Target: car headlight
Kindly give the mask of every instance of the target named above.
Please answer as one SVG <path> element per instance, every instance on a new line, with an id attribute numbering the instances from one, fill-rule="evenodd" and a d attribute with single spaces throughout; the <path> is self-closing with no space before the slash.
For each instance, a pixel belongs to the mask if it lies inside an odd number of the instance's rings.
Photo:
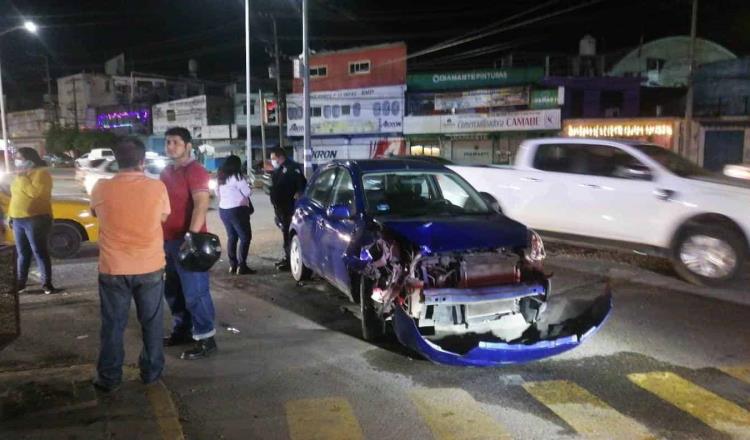
<path id="1" fill-rule="evenodd" d="M 546 257 L 546 253 L 543 242 L 541 238 L 538 233 L 531 229 L 528 229 L 528 245 L 525 254 L 527 260 L 532 263 L 539 263 L 543 261 Z"/>

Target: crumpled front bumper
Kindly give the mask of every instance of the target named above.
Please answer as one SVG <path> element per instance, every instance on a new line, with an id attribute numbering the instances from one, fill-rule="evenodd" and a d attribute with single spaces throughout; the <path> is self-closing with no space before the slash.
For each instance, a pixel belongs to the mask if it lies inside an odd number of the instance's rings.
<path id="1" fill-rule="evenodd" d="M 523 341 L 507 343 L 479 341 L 475 347 L 462 354 L 445 350 L 438 345 L 422 336 L 414 320 L 405 313 L 401 307 L 395 307 L 393 318 L 393 326 L 397 337 L 401 344 L 419 353 L 432 362 L 449 365 L 483 367 L 529 362 L 557 355 L 572 349 L 597 332 L 609 315 L 612 306 L 611 293 L 607 292 L 593 300 L 583 312 L 571 317 L 564 316 L 559 322 L 550 325 L 554 330 L 555 336 L 541 336 L 536 340 L 532 337 L 525 337 Z"/>

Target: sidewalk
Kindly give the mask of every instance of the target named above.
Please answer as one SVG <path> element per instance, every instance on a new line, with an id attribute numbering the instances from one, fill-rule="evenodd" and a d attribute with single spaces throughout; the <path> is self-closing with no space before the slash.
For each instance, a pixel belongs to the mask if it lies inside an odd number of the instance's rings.
<path id="1" fill-rule="evenodd" d="M 76 366 L 15 371 L 0 371 L 0 438 L 27 439 L 140 439 L 145 440 L 184 439 L 176 409 L 169 393 L 161 381 L 146 387 L 139 382 L 137 368 L 126 367 L 123 387 L 111 396 L 97 393 L 91 383 L 94 373 L 94 365 L 76 365 Z"/>

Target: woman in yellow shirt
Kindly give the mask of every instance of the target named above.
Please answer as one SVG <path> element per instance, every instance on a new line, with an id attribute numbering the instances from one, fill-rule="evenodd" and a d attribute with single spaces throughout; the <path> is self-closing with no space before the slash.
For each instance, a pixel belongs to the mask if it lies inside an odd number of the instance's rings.
<path id="1" fill-rule="evenodd" d="M 8 216 L 11 220 L 17 251 L 17 282 L 19 291 L 25 289 L 28 278 L 32 254 L 42 275 L 43 290 L 46 295 L 57 291 L 52 284 L 51 261 L 47 246 L 47 241 L 52 225 L 51 195 L 52 189 L 52 177 L 46 168 L 46 164 L 35 150 L 31 148 L 19 148 L 15 155 L 16 176 L 11 185 L 11 198 L 8 210 Z"/>

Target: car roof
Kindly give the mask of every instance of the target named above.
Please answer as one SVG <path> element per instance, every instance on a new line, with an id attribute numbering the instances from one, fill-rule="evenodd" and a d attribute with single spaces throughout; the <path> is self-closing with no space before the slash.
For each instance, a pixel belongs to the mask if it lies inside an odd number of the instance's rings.
<path id="1" fill-rule="evenodd" d="M 593 138 L 571 137 L 552 137 L 546 138 L 538 138 L 528 139 L 523 142 L 532 143 L 569 143 L 592 144 L 598 143 L 601 144 L 613 143 L 624 144 L 630 146 L 649 144 L 656 145 L 652 142 L 643 141 L 631 139 L 609 138 Z"/>
<path id="2" fill-rule="evenodd" d="M 360 172 L 390 171 L 403 170 L 441 171 L 450 171 L 446 167 L 438 163 L 420 160 L 404 159 L 397 159 L 374 159 L 352 160 L 336 160 L 332 162 L 338 164 L 348 166 Z"/>

